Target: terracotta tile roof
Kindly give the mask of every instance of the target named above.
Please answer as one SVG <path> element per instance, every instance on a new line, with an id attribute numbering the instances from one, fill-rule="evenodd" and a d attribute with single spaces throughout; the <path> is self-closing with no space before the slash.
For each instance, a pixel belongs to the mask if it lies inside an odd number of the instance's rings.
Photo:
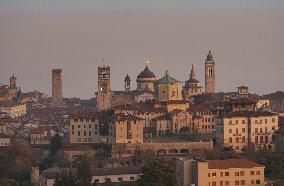
<path id="1" fill-rule="evenodd" d="M 255 112 L 249 111 L 251 112 L 247 111 L 241 111 L 239 112 L 231 112 L 227 114 L 226 114 L 222 117 L 226 118 L 241 117 L 252 117 L 267 116 L 274 116 L 278 115 L 278 114 L 270 112 L 261 112 L 257 111 Z"/>
<path id="2" fill-rule="evenodd" d="M 250 160 L 246 159 L 231 159 L 227 160 L 208 160 L 208 168 L 211 169 L 221 169 L 238 168 L 249 168 L 260 167 L 264 167 L 264 166 Z"/>
<path id="3" fill-rule="evenodd" d="M 127 114 L 116 114 L 112 116 L 111 119 L 115 121 L 124 121 L 139 120 L 145 120 L 143 119 L 133 115 Z"/>
<path id="4" fill-rule="evenodd" d="M 97 117 L 97 112 L 92 111 L 88 111 L 84 110 L 84 111 L 77 112 L 73 114 L 72 114 L 70 118 L 73 119 L 96 119 Z"/>

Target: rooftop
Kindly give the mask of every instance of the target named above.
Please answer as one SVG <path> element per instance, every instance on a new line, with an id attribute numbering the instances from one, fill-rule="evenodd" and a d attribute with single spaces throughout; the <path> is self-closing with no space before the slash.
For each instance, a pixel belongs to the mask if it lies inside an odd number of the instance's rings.
<path id="1" fill-rule="evenodd" d="M 264 166 L 247 159 L 230 159 L 228 160 L 208 160 L 208 168 L 211 169 L 221 169 L 238 168 L 249 168 L 260 167 L 264 167 Z"/>

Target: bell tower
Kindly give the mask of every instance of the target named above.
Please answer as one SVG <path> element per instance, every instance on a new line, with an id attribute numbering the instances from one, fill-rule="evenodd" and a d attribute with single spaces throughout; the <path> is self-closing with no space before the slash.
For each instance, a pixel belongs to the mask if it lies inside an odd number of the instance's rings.
<path id="1" fill-rule="evenodd" d="M 107 110 L 110 106 L 111 98 L 110 81 L 110 67 L 108 66 L 99 66 L 98 69 L 98 85 L 97 100 L 97 106 L 98 110 Z"/>
<path id="2" fill-rule="evenodd" d="M 124 80 L 125 84 L 125 92 L 129 92 L 130 90 L 130 84 L 131 80 L 128 74 L 127 74 Z"/>
<path id="3" fill-rule="evenodd" d="M 208 93 L 215 93 L 215 62 L 212 54 L 210 50 L 205 61 L 205 92 Z"/>
<path id="4" fill-rule="evenodd" d="M 17 84 L 16 86 L 17 79 L 14 74 L 10 77 L 9 81 L 10 79 L 10 88 L 13 89 L 17 89 Z"/>

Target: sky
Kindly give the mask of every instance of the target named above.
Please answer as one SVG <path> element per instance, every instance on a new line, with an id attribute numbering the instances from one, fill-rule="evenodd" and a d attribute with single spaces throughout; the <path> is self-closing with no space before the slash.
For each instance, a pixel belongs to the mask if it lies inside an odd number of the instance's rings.
<path id="1" fill-rule="evenodd" d="M 136 89 L 136 77 L 145 67 L 145 59 L 151 60 L 149 67 L 156 75 L 160 79 L 168 69 L 170 76 L 185 82 L 188 78 L 193 63 L 198 78 L 204 87 L 204 67 L 205 57 L 210 49 L 213 53 L 216 64 L 216 89 L 221 92 L 236 91 L 237 86 L 244 85 L 249 87 L 251 93 L 265 94 L 279 90 L 284 91 L 283 81 L 284 77 L 284 0 L 278 0 L 145 0 L 19 0 L 0 0 L 0 83 L 8 84 L 9 75 L 15 74 L 18 79 L 18 84 L 24 92 L 38 90 L 51 95 L 51 71 L 55 68 L 61 68 L 63 79 L 63 97 L 79 97 L 85 99 L 92 98 L 97 90 L 97 67 L 104 64 L 111 66 L 111 90 L 124 90 L 124 78 L 127 73 L 131 76 L 131 88 Z"/>

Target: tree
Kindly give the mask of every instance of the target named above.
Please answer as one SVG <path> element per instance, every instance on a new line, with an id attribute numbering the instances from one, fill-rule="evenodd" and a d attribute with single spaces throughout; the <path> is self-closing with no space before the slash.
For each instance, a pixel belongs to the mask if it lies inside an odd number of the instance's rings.
<path id="1" fill-rule="evenodd" d="M 144 166 L 143 170 L 143 174 L 139 180 L 138 181 L 138 185 L 141 186 L 178 186 L 175 173 L 175 169 L 171 166 L 162 160 L 152 159 Z"/>
<path id="2" fill-rule="evenodd" d="M 91 184 L 91 168 L 90 164 L 91 164 L 90 160 L 87 155 L 81 155 L 76 158 L 77 169 L 77 173 L 78 185 L 81 186 L 86 186 Z"/>
<path id="3" fill-rule="evenodd" d="M 65 185 L 72 186 L 77 186 L 77 180 L 75 176 L 73 175 L 71 171 L 65 170 L 67 171 L 63 171 L 60 175 L 56 175 L 56 179 L 55 180 L 54 186 L 67 186 Z"/>
<path id="4" fill-rule="evenodd" d="M 62 146 L 61 140 L 59 135 L 57 132 L 53 138 L 51 138 L 50 145 L 50 149 L 49 147 L 50 153 L 51 156 L 55 156 L 57 152 Z"/>

